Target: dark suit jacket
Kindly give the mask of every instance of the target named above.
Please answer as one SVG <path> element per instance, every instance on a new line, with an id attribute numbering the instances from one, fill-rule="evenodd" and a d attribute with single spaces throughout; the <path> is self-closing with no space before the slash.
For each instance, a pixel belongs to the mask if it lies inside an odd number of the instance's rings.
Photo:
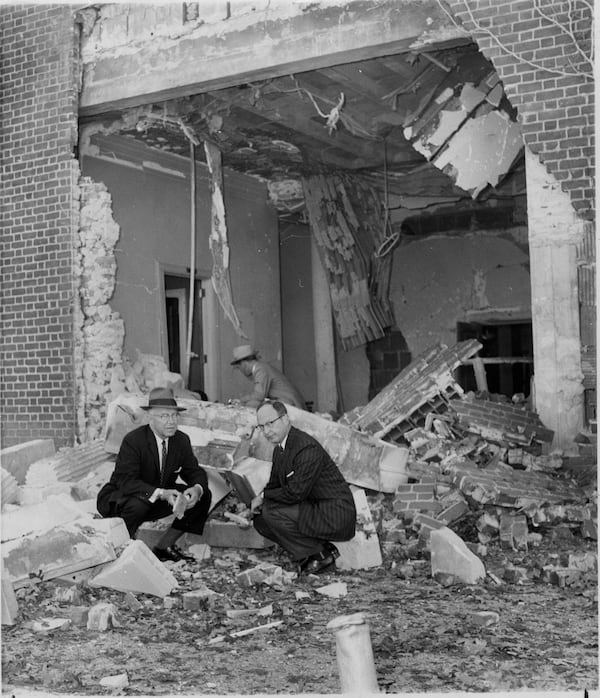
<path id="1" fill-rule="evenodd" d="M 276 447 L 273 457 L 273 465 L 270 478 L 264 490 L 264 500 L 286 505 L 299 504 L 299 517 L 298 526 L 301 533 L 312 537 L 338 541 L 349 540 L 355 534 L 356 513 L 353 496 L 346 481 L 329 455 L 313 437 L 295 427 L 291 427 L 283 454 L 279 454 Z"/>
<path id="2" fill-rule="evenodd" d="M 98 510 L 102 513 L 101 506 L 106 511 L 110 510 L 110 503 L 124 498 L 135 497 L 147 501 L 157 487 L 174 488 L 178 476 L 189 486 L 199 483 L 207 494 L 208 483 L 205 471 L 200 467 L 192 449 L 189 437 L 184 433 L 178 430 L 168 441 L 167 457 L 163 475 L 161 479 L 159 454 L 156 439 L 149 425 L 143 425 L 128 433 L 124 438 L 118 454 L 114 470 L 108 483 L 103 487 L 98 496 Z"/>

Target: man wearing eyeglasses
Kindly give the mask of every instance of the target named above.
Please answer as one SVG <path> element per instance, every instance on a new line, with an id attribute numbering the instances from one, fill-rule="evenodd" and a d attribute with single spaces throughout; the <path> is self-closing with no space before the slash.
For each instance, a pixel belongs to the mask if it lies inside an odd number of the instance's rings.
<path id="1" fill-rule="evenodd" d="M 209 511 L 211 499 L 206 473 L 198 464 L 188 436 L 178 429 L 177 414 L 185 409 L 177 405 L 172 390 L 165 388 L 155 388 L 150 392 L 148 405 L 141 408 L 148 411 L 148 424 L 139 427 L 128 433 L 123 439 L 110 480 L 100 490 L 97 500 L 97 511 L 104 517 L 122 517 L 132 539 L 141 523 L 165 517 L 175 512 L 176 518 L 160 539 L 153 551 L 160 560 L 178 561 L 182 559 L 193 559 L 174 544 L 184 532 L 202 534 Z M 186 484 L 179 484 L 178 479 Z"/>
<path id="2" fill-rule="evenodd" d="M 278 401 L 266 401 L 257 410 L 257 426 L 274 446 L 271 475 L 262 495 L 255 498 L 251 504 L 254 526 L 260 534 L 280 545 L 290 556 L 301 572 L 318 574 L 333 565 L 339 553 L 332 541 L 345 541 L 353 537 L 355 532 L 356 512 L 353 496 L 347 483 L 330 456 L 314 438 L 291 425 L 285 405 Z"/>

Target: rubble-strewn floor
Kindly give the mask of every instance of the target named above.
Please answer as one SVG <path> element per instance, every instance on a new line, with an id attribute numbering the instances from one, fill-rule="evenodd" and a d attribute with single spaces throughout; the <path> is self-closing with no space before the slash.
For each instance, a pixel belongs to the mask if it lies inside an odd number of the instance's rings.
<path id="1" fill-rule="evenodd" d="M 286 584 L 282 587 L 242 588 L 234 577 L 241 569 L 254 566 L 246 551 L 214 549 L 209 560 L 170 566 L 182 587 L 171 595 L 177 597 L 202 582 L 222 595 L 202 609 L 165 608 L 164 600 L 139 594 L 140 607 L 123 593 L 80 586 L 80 597 L 64 603 L 64 586 L 48 581 L 19 591 L 20 621 L 13 627 L 3 627 L 2 676 L 4 692 L 33 689 L 72 694 L 120 693 L 124 695 L 215 694 L 340 693 L 334 634 L 325 626 L 335 616 L 363 611 L 368 618 L 379 687 L 387 693 L 452 691 L 575 690 L 598 689 L 597 572 L 580 576 L 572 586 L 561 588 L 536 579 L 522 584 L 496 583 L 489 575 L 481 585 L 443 587 L 430 578 L 428 560 L 386 560 L 381 568 L 352 573 L 340 572 Z M 527 553 L 503 550 L 494 543 L 484 559 L 487 571 L 500 575 L 509 562 L 534 570 L 549 556 L 566 552 L 596 552 L 596 542 L 581 539 L 553 540 L 549 536 Z M 121 626 L 102 632 L 71 625 L 48 634 L 33 631 L 31 623 L 42 618 L 66 618 L 72 605 L 90 606 L 101 600 L 116 605 Z M 321 595 L 313 589 L 335 581 L 345 581 L 348 595 L 338 599 Z M 129 686 L 116 690 L 100 686 L 101 678 L 126 673 Z M 229 633 L 279 620 L 284 622 L 277 627 L 231 639 Z M 267 609 L 271 603 L 272 614 L 227 618 L 227 609 Z M 476 613 L 484 611 L 497 612 L 499 621 L 487 627 L 476 624 Z M 256 557 L 281 563 L 284 559 L 268 550 L 253 553 Z M 307 591 L 310 597 L 297 600 L 296 591 Z"/>

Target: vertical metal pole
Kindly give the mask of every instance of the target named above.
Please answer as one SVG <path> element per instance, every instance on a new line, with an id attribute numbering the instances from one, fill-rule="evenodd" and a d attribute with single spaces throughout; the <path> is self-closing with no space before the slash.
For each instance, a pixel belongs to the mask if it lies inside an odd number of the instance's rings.
<path id="1" fill-rule="evenodd" d="M 185 363 L 184 383 L 189 389 L 189 379 L 191 367 L 191 362 L 193 357 L 192 350 L 193 319 L 194 315 L 195 297 L 195 282 L 196 242 L 196 172 L 195 149 L 194 143 L 190 141 L 190 216 L 190 275 L 189 298 L 189 306 L 187 340 Z"/>
<path id="2" fill-rule="evenodd" d="M 370 636 L 370 631 L 363 612 L 354 614 L 336 617 L 327 624 L 327 628 L 335 631 L 336 639 L 336 651 L 342 694 L 366 695 L 379 693 L 377 682 Z"/>

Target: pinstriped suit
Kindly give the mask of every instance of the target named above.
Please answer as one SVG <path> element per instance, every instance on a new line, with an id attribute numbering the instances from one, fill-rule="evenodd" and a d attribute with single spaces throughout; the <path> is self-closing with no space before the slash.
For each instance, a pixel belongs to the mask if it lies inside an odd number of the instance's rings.
<path id="1" fill-rule="evenodd" d="M 293 559 L 299 559 L 322 550 L 323 541 L 339 541 L 351 539 L 355 532 L 356 512 L 353 497 L 348 485 L 332 459 L 318 442 L 312 436 L 292 426 L 287 436 L 284 452 L 278 446 L 273 453 L 273 466 L 270 478 L 264 490 L 264 500 L 261 514 L 254 517 L 254 525 L 259 532 L 278 543 L 291 554 Z M 280 515 L 286 516 L 285 531 L 277 526 L 282 523 Z"/>

